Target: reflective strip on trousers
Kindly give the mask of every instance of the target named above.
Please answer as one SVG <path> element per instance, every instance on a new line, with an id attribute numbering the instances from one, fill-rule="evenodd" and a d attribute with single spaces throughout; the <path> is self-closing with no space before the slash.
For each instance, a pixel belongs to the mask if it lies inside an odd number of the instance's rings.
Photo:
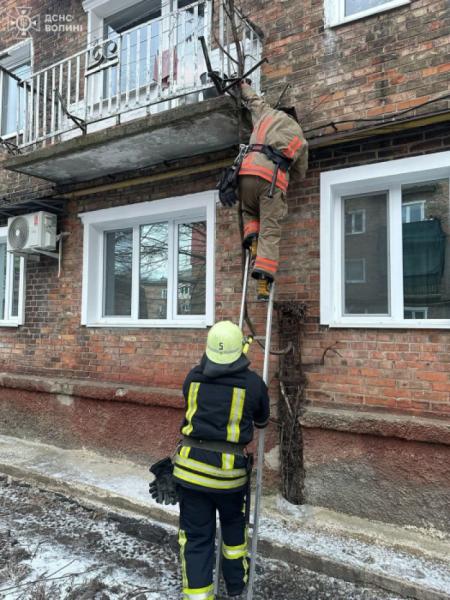
<path id="1" fill-rule="evenodd" d="M 192 419 L 194 415 L 197 410 L 197 399 L 200 383 L 194 382 L 190 384 L 188 396 L 188 407 L 186 412 L 186 416 L 187 424 L 182 428 L 181 432 L 185 435 L 190 435 L 193 429 L 192 423 Z"/>
<path id="2" fill-rule="evenodd" d="M 228 546 L 223 543 L 222 548 L 222 553 L 225 558 L 231 560 L 238 559 L 243 557 L 247 555 L 247 539 L 243 544 L 236 546 Z"/>
<path id="3" fill-rule="evenodd" d="M 187 573 L 185 555 L 185 548 L 187 541 L 186 535 L 185 531 L 180 529 L 178 536 L 178 540 L 180 548 L 180 554 L 182 573 L 182 579 L 183 587 L 187 587 L 188 585 Z"/>
<path id="4" fill-rule="evenodd" d="M 195 485 L 215 489 L 234 489 L 243 486 L 247 481 L 247 476 L 242 477 L 228 481 L 223 481 L 189 472 L 175 465 L 173 472 L 174 477 Z"/>
<path id="5" fill-rule="evenodd" d="M 193 588 L 183 587 L 183 600 L 214 600 L 214 585 L 212 584 L 202 588 Z"/>

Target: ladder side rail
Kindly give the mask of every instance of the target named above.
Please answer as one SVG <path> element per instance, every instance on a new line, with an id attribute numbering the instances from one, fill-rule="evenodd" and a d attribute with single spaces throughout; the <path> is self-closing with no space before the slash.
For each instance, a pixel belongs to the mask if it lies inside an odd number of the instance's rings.
<path id="1" fill-rule="evenodd" d="M 258 537 L 258 533 L 262 487 L 262 483 L 264 460 L 265 429 L 260 429 L 258 436 L 257 465 L 255 497 L 253 525 L 251 556 L 247 594 L 247 600 L 253 600 L 253 592 L 255 575 Z M 268 385 L 269 377 L 270 350 L 271 340 L 274 292 L 276 290 L 274 281 L 271 286 L 270 295 L 268 306 L 266 326 L 266 339 L 264 356 L 263 375 L 264 382 Z"/>
<path id="2" fill-rule="evenodd" d="M 240 310 L 239 327 L 242 332 L 245 313 L 246 293 L 247 295 L 249 267 L 251 256 L 250 250 L 246 250 L 245 266 L 243 278 L 241 306 Z M 218 593 L 221 568 L 222 533 L 221 529 L 220 522 L 217 529 L 216 544 L 216 555 L 214 579 L 214 594 L 217 595 Z"/>

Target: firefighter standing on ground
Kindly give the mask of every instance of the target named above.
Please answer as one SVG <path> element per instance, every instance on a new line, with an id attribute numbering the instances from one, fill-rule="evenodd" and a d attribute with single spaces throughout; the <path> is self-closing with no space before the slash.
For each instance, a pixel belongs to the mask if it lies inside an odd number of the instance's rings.
<path id="1" fill-rule="evenodd" d="M 251 112 L 253 129 L 249 144 L 249 149 L 242 162 L 239 173 L 239 194 L 242 204 L 244 227 L 244 247 L 251 247 L 253 263 L 252 276 L 258 280 L 258 299 L 268 299 L 272 282 L 278 269 L 281 231 L 281 222 L 287 213 L 286 195 L 290 173 L 297 173 L 303 178 L 307 170 L 308 158 L 308 146 L 296 116 L 295 107 L 272 109 L 247 83 L 241 82 L 242 100 Z M 273 197 L 269 196 L 276 166 L 275 160 L 280 163 L 273 190 Z"/>
<path id="2" fill-rule="evenodd" d="M 248 458 L 244 447 L 253 439 L 253 426 L 264 428 L 269 420 L 269 400 L 267 388 L 261 377 L 248 368 L 250 363 L 244 353 L 244 338 L 238 326 L 228 321 L 222 321 L 213 326 L 208 334 L 206 351 L 200 364 L 192 369 L 184 382 L 183 391 L 186 402 L 185 418 L 181 430 L 183 440 L 174 459 L 173 476 L 178 485 L 178 495 L 180 503 L 180 521 L 179 538 L 183 585 L 183 600 L 214 600 L 213 572 L 216 524 L 216 509 L 219 514 L 223 538 L 222 553 L 222 571 L 229 596 L 240 596 L 247 582 L 248 569 L 247 550 L 247 523 L 245 506 L 248 489 Z"/>

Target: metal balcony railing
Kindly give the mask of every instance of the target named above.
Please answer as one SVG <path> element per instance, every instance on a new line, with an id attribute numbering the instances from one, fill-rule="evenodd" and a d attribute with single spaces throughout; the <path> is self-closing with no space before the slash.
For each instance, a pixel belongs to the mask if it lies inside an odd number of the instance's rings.
<path id="1" fill-rule="evenodd" d="M 221 6 L 213 13 L 211 0 L 199 0 L 179 10 L 165 14 L 108 39 L 100 40 L 77 53 L 35 73 L 22 81 L 3 72 L 4 77 L 10 77 L 9 83 L 17 88 L 15 103 L 17 132 L 8 138 L 20 151 L 33 149 L 128 120 L 185 104 L 200 101 L 215 93 L 207 74 L 199 36 L 205 37 L 213 69 L 224 75 L 230 75 L 236 71 L 236 48 L 233 39 L 230 17 Z M 249 69 L 260 60 L 262 47 L 261 38 L 249 22 L 236 12 L 234 16 L 245 57 L 245 70 Z M 259 88 L 259 69 L 252 74 L 255 86 Z"/>

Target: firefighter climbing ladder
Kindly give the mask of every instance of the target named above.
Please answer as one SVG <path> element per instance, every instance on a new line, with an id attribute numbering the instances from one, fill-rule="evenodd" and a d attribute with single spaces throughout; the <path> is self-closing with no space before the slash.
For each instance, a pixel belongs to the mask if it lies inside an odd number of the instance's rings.
<path id="1" fill-rule="evenodd" d="M 262 479 L 264 459 L 265 435 L 265 428 L 259 430 L 258 436 L 257 457 L 255 494 L 253 516 L 253 523 L 249 524 L 252 529 L 252 540 L 250 557 L 251 557 L 247 590 L 247 600 L 252 600 L 255 576 L 260 508 L 262 489 Z M 271 342 L 272 322 L 273 307 L 275 284 L 273 281 L 270 290 L 270 295 L 267 308 L 266 327 L 266 332 L 264 338 L 257 338 L 265 340 L 264 351 L 263 376 L 264 381 L 268 386 L 269 376 L 270 342 Z M 246 255 L 239 323 L 240 330 L 243 329 L 251 256 L 250 250 L 247 250 Z M 221 530 L 219 529 L 217 540 L 216 565 L 215 571 L 214 590 L 216 596 L 218 592 L 220 574 L 220 566 L 222 539 Z"/>

